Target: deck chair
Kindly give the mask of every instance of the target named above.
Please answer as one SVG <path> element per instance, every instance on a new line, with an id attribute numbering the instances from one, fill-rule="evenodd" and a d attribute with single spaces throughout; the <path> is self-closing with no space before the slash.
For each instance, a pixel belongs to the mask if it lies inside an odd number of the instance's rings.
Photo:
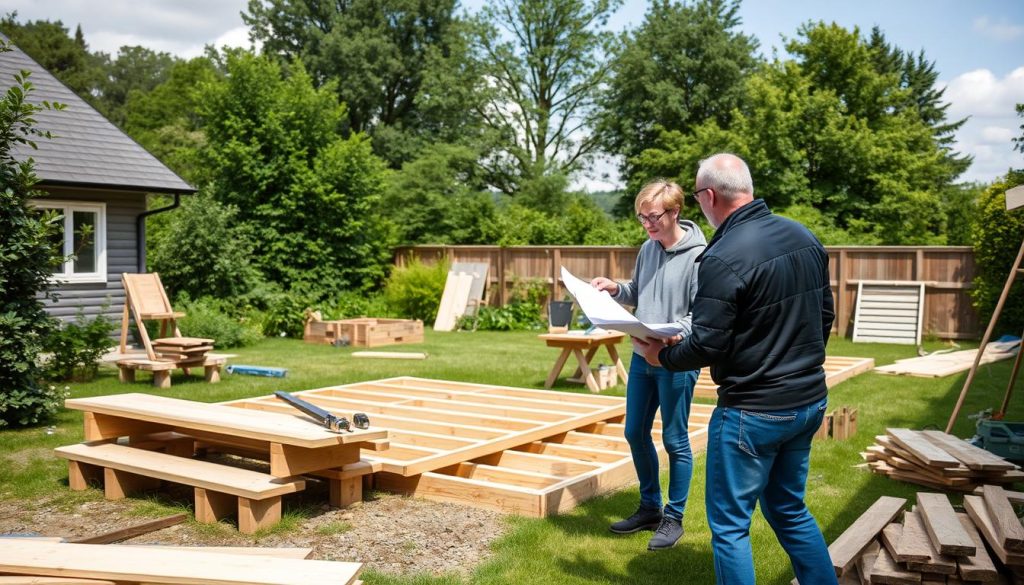
<path id="1" fill-rule="evenodd" d="M 120 353 L 125 354 L 130 316 L 134 320 L 149 360 L 158 361 L 158 352 L 177 351 L 185 352 L 171 360 L 169 355 L 160 355 L 165 361 L 181 361 L 190 353 L 187 348 L 201 348 L 213 343 L 211 339 L 188 338 L 182 337 L 177 325 L 177 319 L 184 317 L 186 313 L 173 311 L 158 273 L 136 274 L 122 273 L 122 282 L 126 297 L 123 314 L 120 344 Z M 145 325 L 145 321 L 158 321 L 160 326 L 156 349 L 150 338 Z"/>

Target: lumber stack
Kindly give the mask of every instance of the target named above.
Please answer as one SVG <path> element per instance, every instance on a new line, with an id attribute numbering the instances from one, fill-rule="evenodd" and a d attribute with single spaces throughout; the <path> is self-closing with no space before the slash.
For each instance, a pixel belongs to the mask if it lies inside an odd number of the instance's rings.
<path id="1" fill-rule="evenodd" d="M 986 485 L 978 489 L 981 496 L 965 495 L 964 506 L 968 513 L 957 513 L 945 494 L 921 492 L 917 494 L 915 507 L 907 512 L 905 499 L 883 496 L 877 501 L 828 547 L 836 574 L 841 583 L 865 584 L 869 583 L 912 584 L 1024 583 L 1024 527 L 1014 513 L 1008 494 L 999 486 Z"/>
<path id="2" fill-rule="evenodd" d="M 27 585 L 72 585 L 186 584 L 217 583 L 223 585 L 304 585 L 311 583 L 332 583 L 358 585 L 362 563 L 313 560 L 278 555 L 271 549 L 249 549 L 237 552 L 227 548 L 187 549 L 175 547 L 132 547 L 62 543 L 31 539 L 5 539 L 0 549 L 0 583 Z"/>
<path id="3" fill-rule="evenodd" d="M 157 338 L 153 342 L 153 350 L 161 361 L 172 361 L 182 364 L 202 363 L 205 359 L 207 353 L 213 349 L 214 339 L 186 337 Z"/>
<path id="4" fill-rule="evenodd" d="M 861 454 L 872 471 L 895 479 L 937 489 L 970 493 L 983 484 L 1006 485 L 1024 479 L 1024 475 L 1017 465 L 954 436 L 935 430 L 917 431 L 901 428 L 889 428 L 885 435 L 876 436 L 876 443 L 870 446 Z"/>

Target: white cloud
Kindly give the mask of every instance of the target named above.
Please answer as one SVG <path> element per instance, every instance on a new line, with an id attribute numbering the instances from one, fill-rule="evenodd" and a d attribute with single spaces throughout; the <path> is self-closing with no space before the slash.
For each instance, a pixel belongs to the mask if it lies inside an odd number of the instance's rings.
<path id="1" fill-rule="evenodd" d="M 973 23 L 973 29 L 985 36 L 991 37 L 1001 41 L 1013 41 L 1018 39 L 1024 37 L 1024 26 L 1011 23 L 1004 18 L 1000 19 L 999 22 L 993 22 L 986 15 L 975 19 Z"/>
<path id="2" fill-rule="evenodd" d="M 969 119 L 957 132 L 956 148 L 959 152 L 973 156 L 975 161 L 961 179 L 968 181 L 978 181 L 987 182 L 1005 174 L 1009 168 L 1024 168 L 1024 160 L 1019 153 L 1013 150 L 1012 138 L 1020 136 L 1020 120 L 1016 115 L 1015 104 L 1024 102 L 1024 65 L 1000 79 L 987 69 L 979 69 L 962 74 L 946 84 L 944 97 L 950 104 L 947 114 L 949 120 Z"/>
<path id="3" fill-rule="evenodd" d="M 1024 65 L 1016 69 L 1002 79 L 998 79 L 992 72 L 986 69 L 975 70 L 960 75 L 947 84 L 944 96 L 951 104 L 947 114 L 954 119 L 969 115 L 977 118 L 1013 116 L 1015 104 L 1024 102 Z"/>

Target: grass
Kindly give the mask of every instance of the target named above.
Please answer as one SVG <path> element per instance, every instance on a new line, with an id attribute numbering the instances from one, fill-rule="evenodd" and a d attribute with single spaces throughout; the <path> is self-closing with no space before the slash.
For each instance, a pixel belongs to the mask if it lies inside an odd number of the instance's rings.
<path id="1" fill-rule="evenodd" d="M 502 584 L 506 583 L 617 584 L 654 582 L 713 583 L 710 536 L 704 512 L 704 456 L 697 456 L 685 522 L 686 535 L 676 548 L 652 554 L 645 550 L 649 532 L 619 537 L 607 531 L 607 524 L 634 509 L 639 497 L 635 486 L 594 499 L 565 515 L 541 520 L 508 517 L 508 533 L 494 545 L 494 556 L 465 579 L 455 575 L 399 577 L 368 570 L 363 576 L 368 585 L 446 585 L 459 583 Z M 427 351 L 431 356 L 424 361 L 351 359 L 352 348 L 308 345 L 296 340 L 268 339 L 253 347 L 240 350 L 231 363 L 284 367 L 290 371 L 284 379 L 228 375 L 216 386 L 176 374 L 169 390 L 153 389 L 144 373 L 135 385 L 119 384 L 114 369 L 102 369 L 100 378 L 90 383 L 71 385 L 71 396 L 79 397 L 136 391 L 210 402 L 264 395 L 279 389 L 293 391 L 402 375 L 540 388 L 558 352 L 536 339 L 536 332 L 473 332 L 437 333 L 427 330 L 425 344 L 395 347 L 395 351 Z M 847 441 L 820 441 L 813 447 L 807 501 L 830 543 L 882 494 L 911 498 L 918 488 L 858 470 L 859 452 L 887 427 L 944 428 L 967 374 L 938 379 L 891 377 L 867 373 L 840 384 L 830 392 L 830 408 L 847 405 L 859 410 L 858 433 Z M 27 507 L 46 502 L 72 506 L 83 498 L 101 498 L 99 491 L 67 492 L 65 462 L 52 457 L 50 449 L 82 439 L 81 413 L 62 410 L 50 435 L 44 427 L 0 432 L 0 500 L 21 500 Z M 954 428 L 954 433 L 965 438 L 973 434 L 973 423 L 966 415 L 1001 404 L 1012 361 L 982 366 Z M 787 558 L 758 512 L 751 533 L 759 584 L 785 585 L 793 578 Z M 873 357 L 877 366 L 915 355 L 914 347 L 856 343 L 834 338 L 828 348 L 831 355 Z M 134 512 L 140 515 L 167 515 L 170 505 L 139 499 Z M 282 531 L 292 530 L 307 516 L 303 508 L 292 511 Z M 1024 420 L 1024 409 L 1019 400 L 1011 404 L 1008 420 Z M 587 390 L 561 378 L 554 389 L 581 393 Z M 926 342 L 929 351 L 945 347 L 941 342 Z M 623 395 L 622 386 L 605 393 Z M 628 343 L 619 352 L 628 357 Z"/>

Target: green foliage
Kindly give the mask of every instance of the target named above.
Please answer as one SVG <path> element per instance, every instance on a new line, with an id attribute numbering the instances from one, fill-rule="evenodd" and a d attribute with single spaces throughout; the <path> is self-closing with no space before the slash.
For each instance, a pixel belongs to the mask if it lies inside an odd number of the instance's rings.
<path id="1" fill-rule="evenodd" d="M 415 260 L 405 265 L 395 268 L 389 277 L 384 289 L 384 296 L 388 305 L 394 312 L 397 317 L 416 319 L 431 323 L 436 319 L 437 311 L 446 282 L 449 264 L 443 261 L 430 265 Z"/>
<path id="2" fill-rule="evenodd" d="M 549 285 L 541 279 L 515 279 L 509 293 L 509 302 L 501 307 L 481 306 L 475 316 L 465 316 L 459 319 L 458 328 L 468 330 L 495 331 L 530 330 L 538 329 L 544 326 L 541 308 L 546 301 L 549 293 Z"/>
<path id="3" fill-rule="evenodd" d="M 473 89 L 484 81 L 471 68 L 454 0 L 387 0 L 379 2 L 312 2 L 308 0 L 250 0 L 244 19 L 267 55 L 300 60 L 317 80 L 334 80 L 333 89 L 339 101 L 347 104 L 345 127 L 350 132 L 365 132 L 372 136 L 376 153 L 396 168 L 413 158 L 423 143 L 437 140 L 454 141 L 476 116 L 466 102 L 477 98 Z"/>
<path id="4" fill-rule="evenodd" d="M 202 191 L 196 194 L 182 197 L 181 207 L 170 213 L 158 215 L 163 221 L 159 227 L 154 226 L 148 248 L 150 269 L 159 273 L 163 284 L 174 297 L 184 294 L 194 299 L 209 296 L 221 298 L 230 298 L 244 295 L 260 283 L 260 275 L 252 264 L 254 246 L 250 228 L 238 223 L 238 209 L 231 205 L 225 205 L 212 198 L 208 192 Z"/>
<path id="5" fill-rule="evenodd" d="M 185 312 L 186 316 L 179 321 L 179 326 L 183 335 L 191 337 L 210 338 L 215 340 L 215 347 L 221 349 L 253 345 L 263 337 L 259 322 L 246 315 L 238 316 L 238 310 L 231 301 L 205 297 L 191 300 L 187 294 L 177 300 L 176 308 Z"/>
<path id="6" fill-rule="evenodd" d="M 1019 170 L 1010 172 L 1004 180 L 995 182 L 981 193 L 978 203 L 977 220 L 974 225 L 973 234 L 976 273 L 971 294 L 981 322 L 985 323 L 990 319 L 1024 238 L 1024 215 L 1019 210 L 1007 212 L 1005 202 L 1005 191 L 1015 186 L 1024 184 L 1024 171 Z M 1017 334 L 1024 328 L 1024 284 L 1018 279 L 1012 288 L 1001 314 L 999 331 L 1007 331 Z"/>
<path id="7" fill-rule="evenodd" d="M 336 320 L 363 317 L 391 317 L 391 310 L 383 293 L 371 294 L 345 291 L 334 298 L 326 301 L 319 306 L 324 320 Z"/>
<path id="8" fill-rule="evenodd" d="M 509 195 L 517 193 L 524 183 L 554 174 L 569 175 L 581 166 L 599 146 L 594 135 L 580 136 L 578 129 L 591 125 L 596 113 L 595 103 L 598 92 L 607 75 L 607 62 L 600 57 L 609 50 L 613 37 L 601 29 L 622 0 L 497 0 L 482 7 L 474 41 L 486 77 L 493 80 L 489 90 L 481 93 L 487 99 L 484 122 L 502 141 L 501 152 L 489 161 L 490 184 Z"/>
<path id="9" fill-rule="evenodd" d="M 117 56 L 104 67 L 105 73 L 100 85 L 99 107 L 104 116 L 120 127 L 124 127 L 127 113 L 126 105 L 131 94 L 147 94 L 168 79 L 172 68 L 175 64 L 175 58 L 167 52 L 157 52 L 141 46 L 122 46 L 119 50 Z"/>
<path id="10" fill-rule="evenodd" d="M 738 0 L 699 0 L 695 2 L 675 2 L 667 0 L 654 0 L 648 7 L 644 20 L 637 29 L 623 36 L 610 61 L 611 75 L 607 91 L 601 99 L 601 114 L 597 129 L 606 148 L 623 156 L 622 175 L 627 185 L 626 194 L 620 200 L 617 212 L 626 216 L 632 216 L 633 195 L 650 177 L 632 163 L 642 151 L 656 142 L 660 133 L 666 130 L 686 133 L 695 125 L 711 119 L 724 128 L 728 128 L 735 108 L 739 106 L 743 95 L 743 81 L 756 67 L 757 40 L 737 30 L 740 24 Z"/>
<path id="11" fill-rule="evenodd" d="M 871 47 L 855 31 L 819 24 L 801 29 L 802 39 L 790 42 L 787 49 L 801 60 L 771 63 L 747 79 L 745 101 L 727 131 L 710 119 L 689 132 L 663 131 L 656 146 L 641 153 L 634 162 L 643 174 L 668 176 L 689 184 L 701 158 L 714 151 L 732 151 L 745 158 L 750 165 L 757 194 L 777 209 L 812 207 L 821 213 L 820 226 L 831 226 L 827 240 L 871 244 L 945 244 L 949 212 L 962 218 L 962 201 L 942 195 L 956 171 L 934 129 L 924 122 L 918 112 L 903 108 L 908 90 L 900 86 L 898 74 L 878 70 Z"/>
<path id="12" fill-rule="evenodd" d="M 59 381 L 90 381 L 97 375 L 100 357 L 112 347 L 111 336 L 116 328 L 114 322 L 102 314 L 89 319 L 81 308 L 73 322 L 57 322 L 43 340 L 43 351 L 50 355 L 44 366 L 46 378 Z"/>
<path id="13" fill-rule="evenodd" d="M 391 228 L 376 210 L 381 199 L 386 173 L 382 161 L 373 155 L 368 139 L 357 133 L 346 139 L 339 138 L 345 112 L 330 86 L 314 89 L 311 77 L 297 64 L 286 76 L 272 60 L 233 50 L 226 56 L 227 79 L 206 85 L 202 105 L 207 141 L 202 150 L 205 179 L 215 200 L 238 208 L 237 220 L 253 231 L 255 248 L 253 256 L 263 277 L 287 290 L 298 287 L 323 291 L 368 289 L 383 278 L 390 259 Z"/>
<path id="14" fill-rule="evenodd" d="M 52 415 L 59 400 L 50 388 L 38 383 L 41 373 L 36 362 L 44 337 L 50 330 L 51 322 L 38 295 L 41 291 L 46 298 L 55 298 L 49 291 L 52 265 L 59 257 L 50 240 L 56 219 L 52 214 L 42 215 L 29 209 L 28 201 L 37 194 L 32 188 L 36 181 L 31 160 L 20 162 L 15 160 L 12 149 L 20 145 L 35 147 L 36 138 L 49 138 L 49 134 L 36 129 L 34 115 L 49 104 L 35 105 L 27 100 L 33 90 L 27 71 L 14 75 L 14 82 L 0 97 L 0 234 L 4 234 L 0 241 L 0 427 L 36 424 Z M 10 50 L 6 43 L 0 41 L 0 53 Z M 63 107 L 54 103 L 55 110 Z"/>

